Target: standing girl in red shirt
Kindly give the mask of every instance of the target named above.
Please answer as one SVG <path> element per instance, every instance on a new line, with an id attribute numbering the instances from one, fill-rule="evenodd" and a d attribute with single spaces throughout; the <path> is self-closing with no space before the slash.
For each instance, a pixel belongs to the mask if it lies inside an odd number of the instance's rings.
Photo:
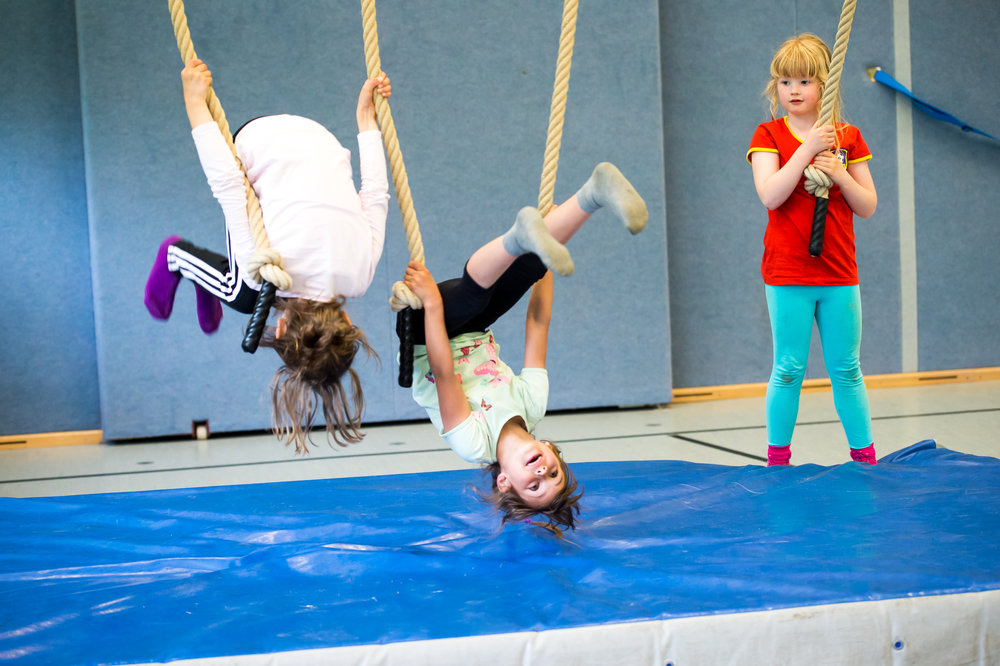
<path id="1" fill-rule="evenodd" d="M 824 42 L 814 35 L 804 33 L 783 43 L 772 60 L 765 95 L 771 102 L 771 120 L 758 126 L 747 153 L 758 195 L 768 210 L 762 270 L 773 338 L 774 360 L 766 397 L 768 465 L 789 465 L 791 440 L 797 416 L 800 392 L 808 357 L 813 319 L 817 322 L 836 407 L 855 461 L 876 463 L 868 399 L 859 362 L 862 321 L 853 227 L 854 215 L 868 219 L 876 210 L 877 194 L 867 163 L 872 157 L 858 129 L 839 121 L 839 100 L 834 101 L 833 124 L 819 126 L 820 106 L 832 55 Z M 812 164 L 832 179 L 824 240 L 821 256 L 810 256 L 809 245 L 815 200 L 804 188 L 803 169 Z M 779 103 L 786 115 L 774 120 Z"/>

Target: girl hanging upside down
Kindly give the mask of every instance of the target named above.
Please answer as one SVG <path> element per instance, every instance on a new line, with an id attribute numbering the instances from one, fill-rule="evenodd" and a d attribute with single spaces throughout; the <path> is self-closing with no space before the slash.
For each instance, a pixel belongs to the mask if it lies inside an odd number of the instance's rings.
<path id="1" fill-rule="evenodd" d="M 293 280 L 290 291 L 278 291 L 275 307 L 281 313 L 275 328 L 265 333 L 260 344 L 273 347 L 283 362 L 272 382 L 275 433 L 295 446 L 297 454 L 308 452 L 309 427 L 317 411 L 322 408 L 328 434 L 340 445 L 359 441 L 363 399 L 359 376 L 350 366 L 358 350 L 373 354 L 362 331 L 352 324 L 343 307 L 346 299 L 363 296 L 370 284 L 383 249 L 388 187 L 382 138 L 375 119 L 373 93 L 391 96 L 390 80 L 383 74 L 364 83 L 358 99 L 357 116 L 361 177 L 361 192 L 355 190 L 349 153 L 327 129 L 312 120 L 292 115 L 268 116 L 252 120 L 236 132 L 235 147 L 250 182 L 258 196 L 270 245 L 282 257 L 284 269 Z M 256 249 L 248 215 L 244 177 L 208 107 L 206 99 L 213 77 L 204 62 L 193 58 L 181 72 L 185 104 L 199 158 L 214 195 L 224 211 L 227 233 L 227 257 L 204 249 L 173 235 L 162 242 L 146 285 L 145 304 L 154 319 L 169 319 L 180 278 L 185 277 L 195 283 L 199 324 L 207 334 L 216 331 L 222 318 L 221 302 L 246 315 L 252 312 L 261 286 L 249 277 L 248 264 Z"/>
<path id="2" fill-rule="evenodd" d="M 422 300 L 424 316 L 414 320 L 414 361 L 412 393 L 451 448 L 466 461 L 483 463 L 492 476 L 492 491 L 487 497 L 503 515 L 503 522 L 525 520 L 541 513 L 548 521 L 540 524 L 560 536 L 563 527 L 574 529 L 581 491 L 554 442 L 536 439 L 531 432 L 547 410 L 548 380 L 545 364 L 554 282 L 549 268 L 566 275 L 574 268 L 565 244 L 595 211 L 608 206 L 634 235 L 645 227 L 648 215 L 644 201 L 616 167 L 602 162 L 574 196 L 542 217 L 536 208 L 522 208 L 512 229 L 475 251 L 466 264 L 462 277 L 437 284 L 421 262 L 410 262 L 404 282 Z M 500 347 L 489 327 L 531 290 L 526 318 L 524 368 L 518 375 L 499 358 Z M 397 318 L 397 334 L 402 332 L 402 318 Z"/>

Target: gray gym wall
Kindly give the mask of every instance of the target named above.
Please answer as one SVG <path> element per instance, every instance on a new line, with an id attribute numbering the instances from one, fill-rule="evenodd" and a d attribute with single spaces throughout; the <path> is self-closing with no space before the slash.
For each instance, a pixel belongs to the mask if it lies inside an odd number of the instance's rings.
<path id="1" fill-rule="evenodd" d="M 81 127 L 80 88 L 73 3 L 68 0 L 4 1 L 0 31 L 0 243 L 0 315 L 6 339 L 0 346 L 0 435 L 96 429 L 101 427 L 97 377 L 96 340 Z"/>
<path id="2" fill-rule="evenodd" d="M 103 428 L 108 440 L 189 432 L 191 420 L 209 418 L 214 432 L 269 427 L 268 383 L 278 361 L 268 349 L 248 356 L 238 348 L 245 317 L 228 310 L 220 332 L 206 338 L 197 327 L 191 285 L 182 284 L 170 322 L 152 321 L 142 305 L 142 287 L 157 244 L 171 232 L 217 250 L 224 247 L 223 220 L 200 171 L 181 101 L 178 55 L 165 2 L 66 0 L 5 3 L 0 131 L 2 150 L 3 305 L 9 340 L 0 352 L 0 434 Z M 833 44 L 841 2 L 814 0 L 757 3 L 599 2 L 582 1 L 555 199 L 569 197 L 600 159 L 616 162 L 648 200 L 651 216 L 648 231 L 633 239 L 602 211 L 572 241 L 577 275 L 557 281 L 550 354 L 551 409 L 667 402 L 673 388 L 765 381 L 770 367 L 770 334 L 759 271 L 765 216 L 743 156 L 754 128 L 766 115 L 761 94 L 772 49 L 792 33 L 812 31 Z M 863 370 L 871 374 L 1000 365 L 998 326 L 997 145 L 901 107 L 892 91 L 868 81 L 864 67 L 880 64 L 890 75 L 908 71 L 914 92 L 976 126 L 997 134 L 997 14 L 992 0 L 937 4 L 862 0 L 858 5 L 842 83 L 848 119 L 860 127 L 875 157 L 870 164 L 880 196 L 877 214 L 856 224 L 864 313 Z M 423 2 L 380 2 L 378 16 L 383 65 L 394 79 L 393 109 L 430 267 L 438 279 L 455 275 L 470 252 L 508 225 L 519 207 L 536 201 L 561 11 L 560 2 Z M 364 73 L 359 3 L 309 1 L 294 3 L 189 1 L 187 10 L 196 50 L 214 69 L 217 93 L 233 126 L 257 115 L 289 111 L 321 120 L 356 154 L 354 107 Z M 408 260 L 404 236 L 393 198 L 382 262 L 367 297 L 350 305 L 351 317 L 367 332 L 382 360 L 361 365 L 370 422 L 421 418 L 406 391 L 395 386 L 395 342 L 386 294 Z M 508 363 L 520 367 L 524 306 L 496 328 Z M 808 375 L 826 375 L 815 343 Z"/>

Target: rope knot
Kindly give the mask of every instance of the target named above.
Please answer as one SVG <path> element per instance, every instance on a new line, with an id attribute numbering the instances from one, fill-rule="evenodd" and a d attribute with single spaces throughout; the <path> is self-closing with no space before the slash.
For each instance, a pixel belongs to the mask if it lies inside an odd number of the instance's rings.
<path id="1" fill-rule="evenodd" d="M 806 179 L 805 188 L 808 193 L 820 198 L 828 198 L 829 191 L 833 184 L 832 180 L 828 175 L 812 165 L 809 165 L 804 172 Z"/>
<path id="2" fill-rule="evenodd" d="M 258 282 L 269 282 L 273 284 L 281 291 L 286 291 L 290 289 L 292 284 L 292 279 L 283 268 L 281 255 L 274 248 L 258 248 L 248 261 L 247 269 L 252 279 Z"/>
<path id="3" fill-rule="evenodd" d="M 392 287 L 392 294 L 389 301 L 391 311 L 398 312 L 408 307 L 416 310 L 422 308 L 422 303 L 415 293 L 411 290 L 401 281 L 396 281 Z"/>

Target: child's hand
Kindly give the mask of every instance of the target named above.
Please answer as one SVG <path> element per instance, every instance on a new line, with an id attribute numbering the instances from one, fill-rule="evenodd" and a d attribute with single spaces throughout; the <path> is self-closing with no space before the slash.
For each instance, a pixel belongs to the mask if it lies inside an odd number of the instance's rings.
<path id="1" fill-rule="evenodd" d="M 387 99 L 391 96 L 391 83 L 389 78 L 385 73 L 380 71 L 378 76 L 367 80 L 360 91 L 357 109 L 357 119 L 359 132 L 378 128 L 373 97 L 376 92 Z"/>
<path id="2" fill-rule="evenodd" d="M 809 132 L 806 137 L 803 143 L 809 150 L 810 154 L 817 154 L 825 150 L 833 148 L 836 144 L 836 131 L 833 125 L 820 125 L 818 121 Z"/>
<path id="3" fill-rule="evenodd" d="M 206 64 L 199 59 L 196 58 L 189 61 L 182 71 L 181 74 L 184 97 L 186 101 L 203 103 L 207 100 L 208 91 L 212 84 L 212 75 Z"/>
<path id="4" fill-rule="evenodd" d="M 834 153 L 828 150 L 825 150 L 816 155 L 812 163 L 815 166 L 821 171 L 830 176 L 834 183 L 839 185 L 842 181 L 843 177 L 847 175 L 847 170 Z"/>
<path id="5" fill-rule="evenodd" d="M 411 261 L 408 265 L 404 278 L 404 282 L 420 299 L 425 309 L 441 302 L 441 296 L 436 283 L 433 277 L 426 267 L 420 262 L 416 261 Z"/>

